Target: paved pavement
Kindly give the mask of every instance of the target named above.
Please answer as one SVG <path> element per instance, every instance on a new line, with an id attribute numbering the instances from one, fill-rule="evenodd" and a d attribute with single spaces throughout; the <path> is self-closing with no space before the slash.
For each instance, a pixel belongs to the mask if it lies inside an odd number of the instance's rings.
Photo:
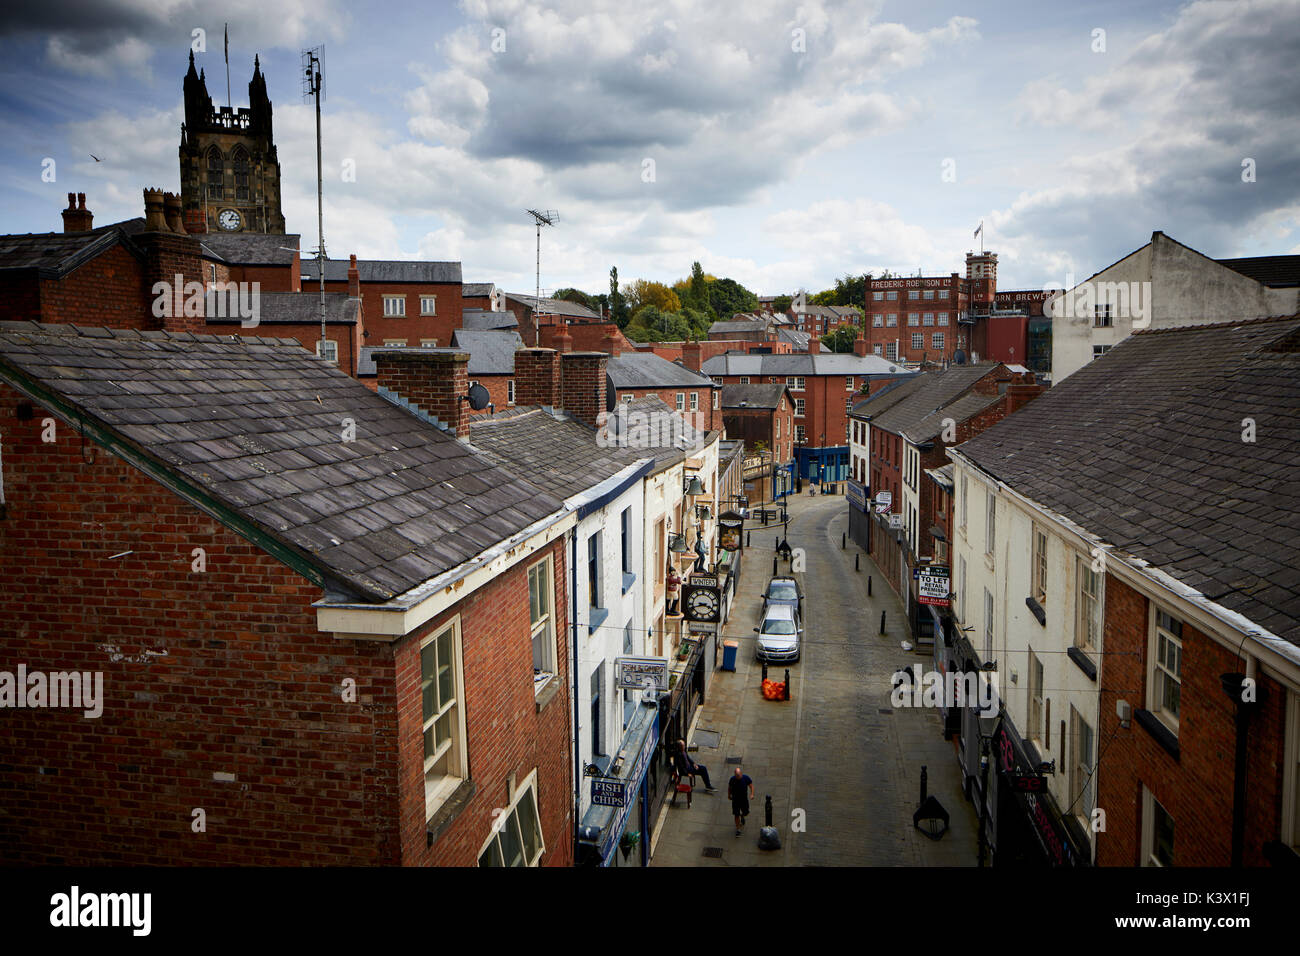
<path id="1" fill-rule="evenodd" d="M 975 866 L 977 814 L 963 796 L 961 775 L 951 743 L 943 739 L 937 710 L 892 708 L 890 675 L 906 663 L 928 668 L 928 657 L 901 649 L 906 633 L 901 604 L 866 554 L 851 543 L 842 551 L 841 536 L 848 526 L 845 498 L 802 495 L 790 498 L 789 543 L 806 551 L 804 636 L 800 662 L 791 666 L 791 701 L 769 702 L 760 695 L 761 665 L 753 659 L 755 625 L 779 527 L 755 525 L 730 621 L 722 637 L 741 641 L 736 672 L 715 671 L 691 741 L 714 742 L 703 730 L 717 733 L 717 747 L 701 746 L 693 757 L 708 769 L 718 793 L 709 795 L 698 785 L 689 810 L 683 797 L 666 807 L 653 850 L 652 866 L 798 866 L 802 865 Z M 937 842 L 913 828 L 912 815 L 919 803 L 921 765 L 928 766 L 928 788 L 950 814 L 952 828 Z M 737 837 L 725 788 L 735 760 L 754 781 L 755 796 L 744 832 Z M 776 852 L 757 849 L 768 794 L 782 845 Z M 886 635 L 879 635 L 880 611 L 887 611 Z M 781 681 L 785 668 L 773 666 L 768 676 Z M 867 574 L 874 574 L 872 598 L 866 595 Z M 861 572 L 854 572 L 854 555 L 860 555 Z"/>

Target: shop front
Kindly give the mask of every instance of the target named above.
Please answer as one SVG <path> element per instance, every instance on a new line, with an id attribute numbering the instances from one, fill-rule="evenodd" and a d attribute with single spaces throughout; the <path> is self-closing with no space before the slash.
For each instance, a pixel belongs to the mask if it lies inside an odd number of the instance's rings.
<path id="1" fill-rule="evenodd" d="M 704 701 L 710 667 L 706 664 L 716 656 L 717 633 L 695 631 L 686 660 L 673 662 L 670 671 L 672 678 L 670 690 L 660 697 L 658 722 L 659 752 L 653 761 L 658 773 L 656 788 L 651 793 L 650 820 L 657 820 L 660 811 L 671 790 L 671 762 L 677 747 L 677 741 L 686 739 L 696 712 Z M 692 628 L 700 628 L 699 624 L 691 624 Z"/>
<path id="2" fill-rule="evenodd" d="M 846 496 L 848 507 L 848 539 L 865 551 L 870 551 L 870 542 L 869 538 L 870 518 L 869 490 L 866 485 L 850 478 L 846 484 Z"/>
<path id="3" fill-rule="evenodd" d="M 583 785 L 590 788 L 592 804 L 582 819 L 579 831 L 579 859 L 588 865 L 611 866 L 647 866 L 649 861 L 650 808 L 659 785 L 660 770 L 655 759 L 658 748 L 659 708 L 652 703 L 638 705 L 629 723 L 620 748 L 611 765 L 610 776 L 584 776 Z"/>
<path id="4" fill-rule="evenodd" d="M 1055 799 L 1047 788 L 1047 778 L 1042 772 L 1043 765 L 1033 745 L 1022 740 L 1011 720 L 1004 715 L 993 738 L 993 749 L 997 759 L 999 831 L 1004 835 L 995 862 L 1001 865 L 1072 867 L 1090 865 L 1091 853 L 1087 838 L 1074 821 L 1064 818 Z"/>

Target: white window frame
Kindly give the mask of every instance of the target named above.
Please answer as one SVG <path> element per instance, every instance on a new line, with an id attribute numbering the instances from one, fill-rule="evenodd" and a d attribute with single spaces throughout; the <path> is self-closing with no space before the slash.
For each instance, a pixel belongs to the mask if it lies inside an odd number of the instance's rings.
<path id="1" fill-rule="evenodd" d="M 1076 611 L 1073 643 L 1075 647 L 1090 654 L 1101 654 L 1102 632 L 1104 618 L 1104 581 L 1105 575 L 1103 571 L 1093 571 L 1090 557 L 1085 555 L 1076 555 Z M 1089 642 L 1089 624 L 1094 625 L 1096 637 L 1095 646 Z M 1095 587 L 1090 594 L 1088 588 L 1089 580 L 1095 576 Z"/>
<path id="2" fill-rule="evenodd" d="M 805 399 L 799 398 L 795 400 L 795 413 L 796 417 L 804 417 L 805 413 Z"/>
<path id="3" fill-rule="evenodd" d="M 1111 345 L 1104 345 L 1094 344 L 1092 347 L 1092 356 L 1094 360 L 1106 354 L 1112 347 Z"/>
<path id="4" fill-rule="evenodd" d="M 739 384 L 744 385 L 750 385 L 750 376 L 739 376 Z"/>
<path id="5" fill-rule="evenodd" d="M 916 289 L 909 289 L 908 292 L 908 300 L 916 300 L 920 298 L 920 291 Z"/>
<path id="6" fill-rule="evenodd" d="M 420 294 L 420 314 L 423 316 L 429 316 L 436 315 L 436 295 L 432 295 Z"/>
<path id="7" fill-rule="evenodd" d="M 1094 328 L 1109 328 L 1113 327 L 1113 311 L 1111 303 L 1099 303 L 1094 305 Z"/>
<path id="8" fill-rule="evenodd" d="M 997 499 L 992 489 L 986 489 L 987 500 L 986 517 L 985 554 L 990 557 L 994 556 L 996 548 L 996 505 Z"/>
<path id="9" fill-rule="evenodd" d="M 1027 738 L 1037 742 L 1043 741 L 1045 704 L 1044 681 L 1044 669 L 1042 661 L 1029 647 L 1028 652 L 1027 681 L 1027 709 L 1028 717 Z"/>
<path id="10" fill-rule="evenodd" d="M 897 301 L 898 297 L 898 292 L 895 290 L 891 290 L 886 293 L 886 299 L 889 301 Z"/>
<path id="11" fill-rule="evenodd" d="M 536 868 L 546 849 L 537 790 L 538 769 L 534 768 L 520 785 L 516 787 L 510 805 L 499 812 L 494 812 L 493 825 L 476 858 L 483 867 L 482 857 L 493 845 L 500 865 L 504 866 L 504 855 L 500 843 L 501 834 L 508 827 L 512 828 L 522 854 L 527 852 L 518 815 L 519 808 L 525 796 L 531 794 L 531 804 L 536 823 L 537 847 L 531 859 L 525 858 L 522 865 Z"/>
<path id="12" fill-rule="evenodd" d="M 1142 795 L 1142 826 L 1141 867 L 1162 867 L 1166 865 L 1155 858 L 1155 809 L 1158 804 L 1161 811 L 1174 822 L 1174 836 L 1175 846 L 1171 846 L 1170 851 L 1172 856 L 1171 863 L 1177 862 L 1175 850 L 1177 835 L 1176 820 L 1156 799 L 1150 790 L 1144 784 Z"/>
<path id="13" fill-rule="evenodd" d="M 886 327 L 895 328 L 898 326 L 898 314 L 894 313 L 890 313 L 886 315 Z"/>
<path id="14" fill-rule="evenodd" d="M 908 327 L 920 327 L 921 323 L 921 313 L 908 313 L 907 323 Z"/>
<path id="15" fill-rule="evenodd" d="M 534 690 L 535 694 L 548 685 L 556 675 L 554 588 L 554 562 L 550 554 L 528 567 L 527 572 L 530 612 L 530 641 L 533 649 L 534 669 Z M 546 567 L 547 581 L 544 595 L 546 604 L 539 617 L 534 617 L 533 591 L 536 572 L 541 567 Z M 540 669 L 537 663 L 537 648 L 539 638 L 544 638 Z M 539 679 L 539 675 L 546 675 L 546 680 Z"/>
<path id="16" fill-rule="evenodd" d="M 406 295 L 385 295 L 382 297 L 383 305 L 383 316 L 387 318 L 404 318 L 406 315 Z"/>
<path id="17" fill-rule="evenodd" d="M 419 650 L 422 721 L 420 744 L 422 752 L 425 748 L 424 736 L 437 720 L 451 714 L 451 729 L 445 746 L 436 745 L 435 754 L 424 753 L 425 811 L 427 822 L 467 776 L 467 746 L 464 699 L 461 623 L 458 615 L 442 627 L 432 631 L 421 641 Z M 433 715 L 424 715 L 423 692 L 424 679 L 423 655 L 426 648 L 440 639 L 445 635 L 450 635 L 450 650 L 453 686 L 451 702 L 439 708 Z M 435 669 L 440 664 L 435 646 Z M 445 760 L 442 770 L 438 765 Z M 438 679 L 436 670 L 433 679 Z"/>
<path id="18" fill-rule="evenodd" d="M 1046 607 L 1047 599 L 1048 551 L 1049 539 L 1047 529 L 1035 523 L 1031 525 L 1032 558 L 1031 567 L 1031 592 L 1034 599 L 1042 607 Z"/>
<path id="19" fill-rule="evenodd" d="M 884 301 L 884 292 L 878 290 L 873 292 L 873 301 Z"/>
<path id="20" fill-rule="evenodd" d="M 874 343 L 872 347 L 873 349 L 873 354 L 877 356 L 881 356 L 883 352 L 883 345 L 880 343 Z"/>
<path id="21" fill-rule="evenodd" d="M 932 312 L 927 312 L 922 314 L 922 326 L 934 326 L 934 318 L 935 314 Z"/>
<path id="22" fill-rule="evenodd" d="M 949 289 L 938 289 L 938 299 L 945 299 L 949 298 Z"/>
<path id="23" fill-rule="evenodd" d="M 883 327 L 884 321 L 884 315 L 879 313 L 872 316 L 872 327 L 878 328 Z"/>
<path id="24" fill-rule="evenodd" d="M 846 376 L 846 391 L 850 392 L 854 391 L 854 376 Z"/>
<path id="25" fill-rule="evenodd" d="M 932 349 L 941 349 L 945 348 L 946 338 L 945 333 L 941 332 L 935 332 L 931 334 Z"/>
<path id="26" fill-rule="evenodd" d="M 984 587 L 984 630 L 983 663 L 987 663 L 992 660 L 994 641 L 994 610 L 993 595 L 988 589 Z"/>
<path id="27" fill-rule="evenodd" d="M 420 347 L 431 348 L 438 348 L 438 340 L 435 338 L 420 338 Z"/>
<path id="28" fill-rule="evenodd" d="M 515 379 L 507 379 L 507 405 L 515 405 Z"/>
<path id="29" fill-rule="evenodd" d="M 690 411 L 694 412 L 699 410 L 699 397 L 698 392 L 690 392 Z"/>
<path id="30" fill-rule="evenodd" d="M 321 357 L 332 364 L 338 365 L 338 343 L 331 340 L 326 340 L 322 343 L 321 339 L 317 339 L 315 343 L 315 350 L 318 357 Z M 325 345 L 324 355 L 322 356 L 322 345 Z"/>
<path id="31" fill-rule="evenodd" d="M 1093 770 L 1097 740 L 1096 729 L 1092 727 L 1075 707 L 1071 704 L 1069 730 L 1072 743 L 1069 757 L 1068 774 L 1069 786 L 1068 799 L 1073 809 L 1071 813 L 1085 822 L 1085 831 L 1089 829 L 1088 825 L 1095 802 L 1095 777 Z M 1087 731 L 1088 746 L 1083 748 L 1084 727 Z"/>
<path id="32" fill-rule="evenodd" d="M 712 407 L 715 410 L 720 409 L 720 400 L 721 394 L 720 389 L 715 389 L 711 392 L 713 396 Z"/>
<path id="33" fill-rule="evenodd" d="M 675 404 L 676 410 L 680 412 L 685 410 L 685 393 L 678 392 L 675 397 Z"/>
<path id="34" fill-rule="evenodd" d="M 886 344 L 886 352 L 885 356 L 888 361 L 897 361 L 897 341 L 892 341 L 887 343 Z"/>
<path id="35" fill-rule="evenodd" d="M 1165 707 L 1159 677 L 1164 675 L 1176 681 L 1179 688 L 1179 703 L 1181 712 L 1181 665 L 1185 650 L 1187 621 L 1172 614 L 1152 601 L 1149 605 L 1149 619 L 1146 678 L 1146 709 L 1158 719 L 1177 737 L 1179 730 L 1179 714 L 1172 712 Z M 1176 649 L 1177 655 L 1178 675 L 1172 675 L 1169 667 L 1160 658 L 1160 646 L 1162 638 Z M 1162 613 L 1180 626 L 1178 634 L 1163 626 L 1159 620 Z"/>
<path id="36" fill-rule="evenodd" d="M 959 617 L 964 626 L 968 621 L 966 612 L 967 604 L 966 605 L 967 563 L 964 554 L 959 556 L 959 574 L 958 583 Z"/>
<path id="37" fill-rule="evenodd" d="M 924 349 L 924 332 L 914 332 L 911 336 L 911 349 Z"/>
<path id="38" fill-rule="evenodd" d="M 407 341 L 404 339 L 385 339 L 383 342 L 383 348 L 403 348 L 407 347 Z"/>
<path id="39" fill-rule="evenodd" d="M 795 444 L 804 444 L 806 440 L 806 428 L 802 425 L 795 425 Z"/>
<path id="40" fill-rule="evenodd" d="M 926 289 L 923 293 L 923 299 L 928 300 L 933 300 L 935 297 L 935 290 L 931 289 Z"/>

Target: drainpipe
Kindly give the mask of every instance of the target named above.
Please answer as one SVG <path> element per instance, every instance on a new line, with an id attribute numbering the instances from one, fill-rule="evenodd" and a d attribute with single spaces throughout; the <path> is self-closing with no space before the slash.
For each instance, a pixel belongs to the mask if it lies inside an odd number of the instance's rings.
<path id="1" fill-rule="evenodd" d="M 581 825 L 581 791 L 582 771 L 580 754 L 579 695 L 576 581 L 577 550 L 576 523 L 569 531 L 571 559 L 570 564 L 571 577 L 570 590 L 571 607 L 570 614 L 570 625 L 572 637 L 572 672 L 573 726 L 572 733 L 574 780 L 574 817 L 572 829 L 573 853 L 574 864 L 577 864 L 580 848 L 578 838 L 578 829 Z"/>
<path id="2" fill-rule="evenodd" d="M 1250 686 L 1250 699 L 1246 699 L 1247 689 L 1246 681 L 1253 678 L 1256 669 L 1254 658 L 1246 658 L 1246 673 L 1232 672 L 1221 675 L 1222 687 L 1225 693 L 1236 706 L 1235 719 L 1236 724 L 1231 849 L 1231 866 L 1239 869 L 1243 864 L 1244 849 L 1248 746 L 1248 729 L 1251 715 L 1258 705 L 1258 687 Z"/>

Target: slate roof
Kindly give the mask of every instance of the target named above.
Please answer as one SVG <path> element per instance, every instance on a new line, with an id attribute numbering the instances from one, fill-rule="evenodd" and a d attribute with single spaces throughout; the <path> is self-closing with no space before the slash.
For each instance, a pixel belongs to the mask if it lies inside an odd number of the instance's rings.
<path id="1" fill-rule="evenodd" d="M 728 353 L 710 358 L 701 365 L 706 375 L 777 375 L 783 376 L 848 375 L 879 375 L 896 374 L 904 370 L 901 366 L 875 355 L 860 356 L 850 353 L 820 352 L 816 354 L 806 353 L 775 354 L 747 353 Z"/>
<path id="2" fill-rule="evenodd" d="M 998 403 L 1003 397 L 999 394 L 990 395 L 972 392 L 947 403 L 919 422 L 906 428 L 905 433 L 909 441 L 919 444 L 932 440 L 944 430 L 945 422 L 949 420 L 959 424 Z"/>
<path id="3" fill-rule="evenodd" d="M 259 307 L 259 324 L 320 324 L 320 295 L 318 290 L 299 292 L 261 292 L 258 297 Z M 345 293 L 325 293 L 326 324 L 355 324 L 359 311 L 359 303 L 353 300 Z M 207 317 L 205 321 L 207 325 L 231 324 L 240 321 L 232 309 L 228 309 L 226 318 Z"/>
<path id="4" fill-rule="evenodd" d="M 505 293 L 506 299 L 516 302 L 542 314 L 551 314 L 564 315 L 599 321 L 600 317 L 597 313 L 579 304 L 565 300 L 543 297 L 539 300 L 535 296 L 512 293 Z"/>
<path id="5" fill-rule="evenodd" d="M 462 287 L 462 297 L 490 297 L 495 289 L 494 283 L 489 282 L 485 283 L 464 283 Z"/>
<path id="6" fill-rule="evenodd" d="M 54 393 L 57 403 L 32 397 L 43 405 L 103 429 L 171 481 L 180 482 L 182 496 L 252 540 L 325 584 L 329 592 L 385 601 L 454 568 L 560 510 L 563 504 L 545 489 L 495 467 L 451 435 L 419 420 L 290 340 L 232 336 L 197 336 L 5 322 L 0 323 L 0 377 L 30 396 L 34 389 Z M 356 440 L 341 441 L 344 418 L 355 421 Z"/>
<path id="7" fill-rule="evenodd" d="M 615 389 L 635 389 L 680 387 L 699 388 L 711 388 L 715 385 L 710 379 L 674 362 L 669 361 L 651 352 L 629 352 L 614 356 L 609 356 L 606 368 L 609 381 Z"/>
<path id="8" fill-rule="evenodd" d="M 110 226 L 97 230 L 75 233 L 45 233 L 0 236 L 0 271 L 35 269 L 41 278 L 61 278 L 80 266 L 120 243 L 138 258 L 143 258 L 142 252 L 123 230 Z"/>
<path id="9" fill-rule="evenodd" d="M 752 385 L 726 385 L 722 387 L 721 402 L 722 408 L 733 408 L 746 407 L 776 409 L 787 390 L 786 386 L 781 384 Z"/>
<path id="10" fill-rule="evenodd" d="M 1185 586 L 1294 644 L 1300 645 L 1300 478 L 1296 470 L 1300 436 L 1300 316 L 1138 332 L 1001 422 L 960 446 L 957 451 L 1021 494 L 1072 521 L 1117 549 L 1158 568 Z M 1256 441 L 1243 441 L 1244 418 L 1255 421 Z"/>
<path id="11" fill-rule="evenodd" d="M 997 363 L 982 363 L 975 365 L 952 366 L 945 370 L 922 373 L 913 380 L 910 388 L 888 407 L 872 417 L 872 427 L 903 435 L 913 442 L 923 441 L 942 430 L 942 419 L 948 417 L 960 421 L 991 403 L 990 396 L 974 396 L 979 401 L 959 401 L 970 397 L 966 393 L 981 379 L 1001 368 Z M 957 412 L 966 412 L 962 417 L 957 417 Z"/>
<path id="12" fill-rule="evenodd" d="M 1278 255 L 1214 260 L 1220 264 L 1267 286 L 1274 287 L 1300 286 L 1300 255 Z"/>
<path id="13" fill-rule="evenodd" d="M 811 337 L 810 333 L 793 328 L 782 327 L 777 330 L 777 340 L 790 343 L 795 350 L 805 352 L 807 351 L 809 343 Z"/>
<path id="14" fill-rule="evenodd" d="M 535 406 L 512 410 L 512 414 L 473 417 L 469 442 L 502 468 L 514 474 L 535 475 L 551 491 L 567 499 L 591 488 L 637 461 L 651 457 L 649 453 L 598 442 L 596 430 L 562 412 L 555 412 Z"/>
<path id="15" fill-rule="evenodd" d="M 686 457 L 686 452 L 703 448 L 708 439 L 708 432 L 695 428 L 656 395 L 638 397 L 631 402 L 620 402 L 607 419 L 607 431 L 613 441 L 622 443 L 639 454 L 654 457 L 656 472 L 672 465 Z"/>
<path id="16" fill-rule="evenodd" d="M 514 355 L 516 350 L 525 347 L 522 339 L 516 331 L 493 331 L 460 329 L 453 333 L 451 345 L 470 354 L 467 371 L 470 376 L 514 374 Z"/>
<path id="17" fill-rule="evenodd" d="M 357 265 L 360 281 L 364 283 L 418 284 L 423 283 L 461 283 L 462 274 L 461 263 L 457 261 L 391 260 L 358 260 Z M 346 281 L 350 260 L 328 259 L 325 264 L 325 281 Z M 303 259 L 301 266 L 302 280 L 304 284 L 310 279 L 320 282 L 315 258 Z"/>
<path id="18" fill-rule="evenodd" d="M 465 309 L 462 314 L 462 328 L 474 330 L 518 329 L 518 321 L 513 312 L 505 311 L 500 312 L 476 309 Z"/>
<path id="19" fill-rule="evenodd" d="M 294 249 L 300 248 L 300 236 L 296 234 L 272 234 L 239 232 L 227 233 L 214 232 L 198 235 L 198 239 L 205 249 L 225 262 L 236 265 L 290 265 L 295 254 Z"/>
<path id="20" fill-rule="evenodd" d="M 764 332 L 767 327 L 767 322 L 760 319 L 734 319 L 730 320 L 720 320 L 711 324 L 708 330 L 708 334 L 741 333 Z"/>

